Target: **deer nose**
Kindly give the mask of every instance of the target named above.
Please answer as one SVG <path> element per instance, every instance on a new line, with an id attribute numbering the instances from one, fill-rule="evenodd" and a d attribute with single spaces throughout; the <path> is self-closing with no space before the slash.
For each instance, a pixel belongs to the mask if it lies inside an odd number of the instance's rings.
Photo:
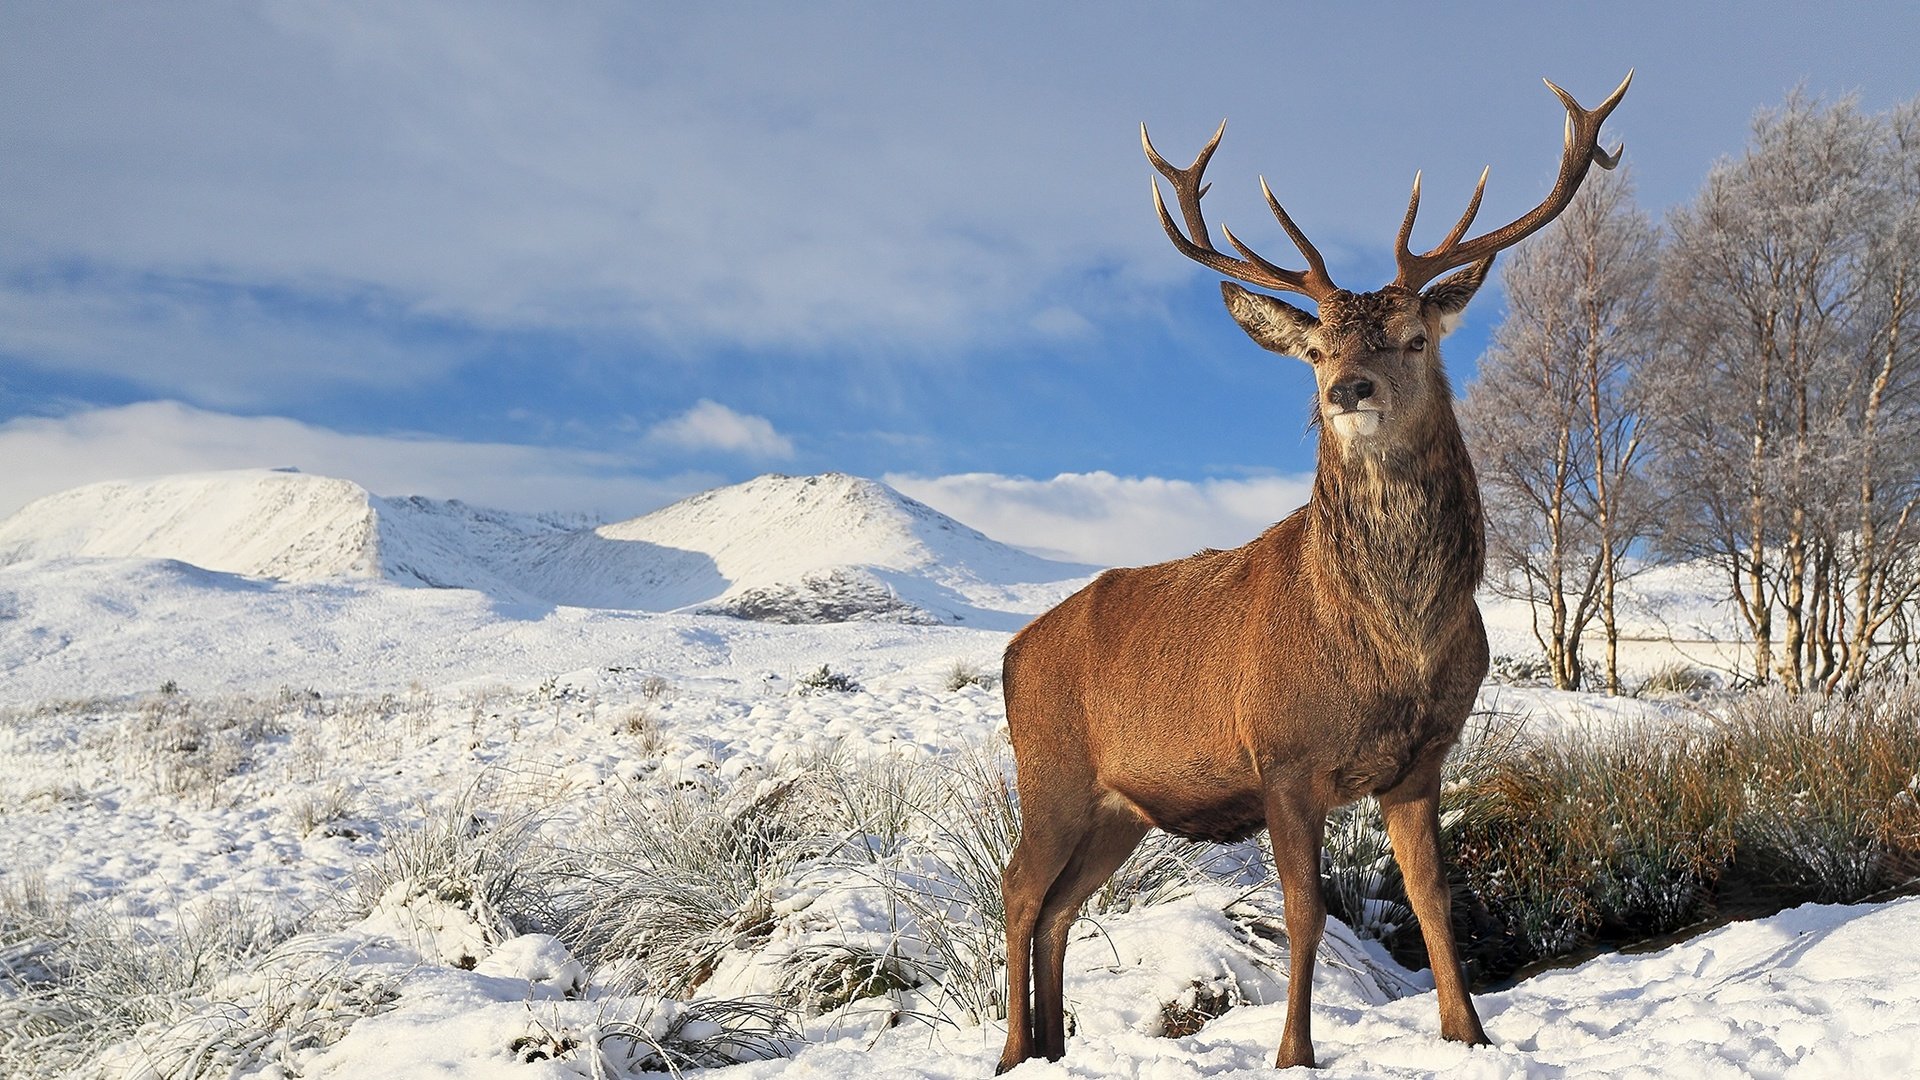
<path id="1" fill-rule="evenodd" d="M 1357 407 L 1358 402 L 1372 396 L 1375 389 L 1374 385 L 1370 380 L 1362 378 L 1349 380 L 1332 385 L 1327 392 L 1328 401 L 1332 404 L 1348 409 Z"/>

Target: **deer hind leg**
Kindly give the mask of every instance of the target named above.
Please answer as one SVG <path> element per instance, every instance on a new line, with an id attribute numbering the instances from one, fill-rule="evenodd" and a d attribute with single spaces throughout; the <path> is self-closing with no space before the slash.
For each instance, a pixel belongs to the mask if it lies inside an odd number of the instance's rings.
<path id="1" fill-rule="evenodd" d="M 1268 823 L 1275 869 L 1282 887 L 1290 966 L 1285 1025 L 1275 1067 L 1316 1066 L 1311 1037 L 1311 991 L 1316 956 L 1324 931 L 1327 913 L 1322 888 L 1320 868 L 1326 811 L 1308 800 L 1275 793 L 1268 798 Z"/>
<path id="2" fill-rule="evenodd" d="M 1018 841 L 1001 876 L 1007 940 L 1008 989 L 1007 1000 L 1008 1038 L 996 1071 L 1001 1074 L 1039 1053 L 1033 1018 L 1031 997 L 1035 933 L 1046 897 L 1070 861 L 1081 838 L 1078 831 L 1068 831 L 1059 827 L 1071 817 L 1046 818 L 1039 807 L 1023 799 L 1023 824 Z"/>
<path id="3" fill-rule="evenodd" d="M 1110 879 L 1144 837 L 1148 826 L 1131 812 L 1110 811 L 1101 813 L 1047 896 L 1039 917 L 1035 943 L 1035 1037 L 1041 1052 L 1050 1060 L 1058 1060 L 1065 1052 L 1064 988 L 1064 963 L 1068 934 L 1085 900 Z"/>
<path id="4" fill-rule="evenodd" d="M 1440 768 L 1438 762 L 1417 770 L 1398 786 L 1377 796 L 1389 839 L 1429 954 L 1430 967 L 1434 975 L 1443 1038 L 1479 1046 L 1489 1042 L 1468 993 L 1452 930 L 1450 892 L 1442 866 L 1438 810 Z"/>

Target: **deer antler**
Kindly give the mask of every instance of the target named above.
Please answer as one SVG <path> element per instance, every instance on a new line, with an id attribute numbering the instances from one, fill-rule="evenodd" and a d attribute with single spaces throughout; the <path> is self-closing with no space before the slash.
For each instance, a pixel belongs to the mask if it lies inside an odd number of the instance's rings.
<path id="1" fill-rule="evenodd" d="M 1484 259 L 1515 244 L 1552 221 L 1571 203 L 1591 164 L 1610 170 L 1618 164 L 1624 145 L 1608 155 L 1598 144 L 1601 125 L 1622 99 L 1634 75 L 1631 69 L 1616 90 L 1594 110 L 1586 110 L 1566 91 L 1549 80 L 1542 80 L 1561 100 L 1567 111 L 1563 155 L 1558 179 L 1545 200 L 1532 211 L 1509 224 L 1469 240 L 1460 240 L 1478 212 L 1488 173 L 1485 169 L 1464 214 L 1439 246 L 1417 256 L 1407 247 L 1420 202 L 1420 176 L 1416 173 L 1409 205 L 1398 236 L 1396 258 L 1398 273 L 1393 285 L 1416 291 L 1445 271 Z"/>
<path id="2" fill-rule="evenodd" d="M 1202 175 L 1224 132 L 1225 120 L 1191 166 L 1182 170 L 1171 165 L 1152 146 L 1144 123 L 1141 128 L 1143 148 L 1151 164 L 1172 184 L 1191 238 L 1182 234 L 1166 208 L 1157 181 L 1153 185 L 1154 202 L 1169 238 L 1182 254 L 1222 274 L 1263 288 L 1301 293 L 1318 302 L 1339 290 L 1328 274 L 1321 254 L 1297 227 L 1262 179 L 1261 186 L 1272 212 L 1309 263 L 1305 271 L 1287 270 L 1267 260 L 1236 239 L 1228 228 L 1221 228 L 1227 240 L 1244 258 L 1230 257 L 1213 248 L 1199 202 L 1210 186 L 1201 184 Z"/>

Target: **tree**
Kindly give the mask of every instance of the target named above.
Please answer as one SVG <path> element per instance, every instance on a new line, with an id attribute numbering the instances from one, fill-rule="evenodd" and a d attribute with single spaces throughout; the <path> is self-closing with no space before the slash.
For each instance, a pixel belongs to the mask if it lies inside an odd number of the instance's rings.
<path id="1" fill-rule="evenodd" d="M 1609 692 L 1619 692 L 1617 595 L 1629 550 L 1647 535 L 1653 517 L 1644 472 L 1648 452 L 1645 365 L 1656 340 L 1659 235 L 1647 217 L 1634 205 L 1630 176 L 1619 172 L 1593 175 L 1562 217 L 1515 252 L 1502 271 L 1510 307 L 1461 409 L 1487 496 L 1488 548 L 1494 589 L 1528 602 L 1556 687 L 1578 688 L 1582 675 L 1581 636 L 1597 616 L 1605 633 L 1605 671 Z"/>
<path id="2" fill-rule="evenodd" d="M 1780 108 L 1760 114 L 1746 155 L 1716 165 L 1697 201 L 1672 215 L 1672 240 L 1662 272 L 1662 345 L 1655 365 L 1662 439 L 1662 488 L 1677 510 L 1664 537 L 1670 550 L 1720 566 L 1752 641 L 1751 679 L 1779 679 L 1793 690 L 1863 679 L 1887 650 L 1876 642 L 1914 598 L 1916 423 L 1920 402 L 1915 333 L 1920 228 L 1914 221 L 1920 127 L 1912 106 L 1881 117 L 1864 115 L 1851 99 L 1828 106 L 1796 92 Z"/>
<path id="3" fill-rule="evenodd" d="M 1852 449 L 1851 533 L 1839 549 L 1833 578 L 1842 587 L 1850 586 L 1850 609 L 1844 612 L 1845 632 L 1826 635 L 1824 641 L 1840 643 L 1838 658 L 1829 658 L 1829 686 L 1842 679 L 1856 685 L 1907 650 L 1880 647 L 1886 631 L 1906 632 L 1901 615 L 1911 616 L 1920 604 L 1920 434 L 1920 98 L 1892 111 L 1885 119 L 1877 206 L 1870 232 L 1861 320 L 1864 342 L 1844 397 Z"/>

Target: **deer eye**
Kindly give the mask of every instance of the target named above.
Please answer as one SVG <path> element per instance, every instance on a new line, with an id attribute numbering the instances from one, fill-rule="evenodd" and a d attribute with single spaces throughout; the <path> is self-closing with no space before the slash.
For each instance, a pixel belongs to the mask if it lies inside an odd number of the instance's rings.
<path id="1" fill-rule="evenodd" d="M 1323 358 L 1322 352 L 1317 348 L 1309 348 L 1306 352 L 1306 359 L 1311 363 L 1319 363 Z"/>
<path id="2" fill-rule="evenodd" d="M 1414 337 L 1406 346 L 1408 351 L 1416 353 L 1422 352 L 1426 349 L 1427 343 L 1427 338 L 1423 335 Z"/>

